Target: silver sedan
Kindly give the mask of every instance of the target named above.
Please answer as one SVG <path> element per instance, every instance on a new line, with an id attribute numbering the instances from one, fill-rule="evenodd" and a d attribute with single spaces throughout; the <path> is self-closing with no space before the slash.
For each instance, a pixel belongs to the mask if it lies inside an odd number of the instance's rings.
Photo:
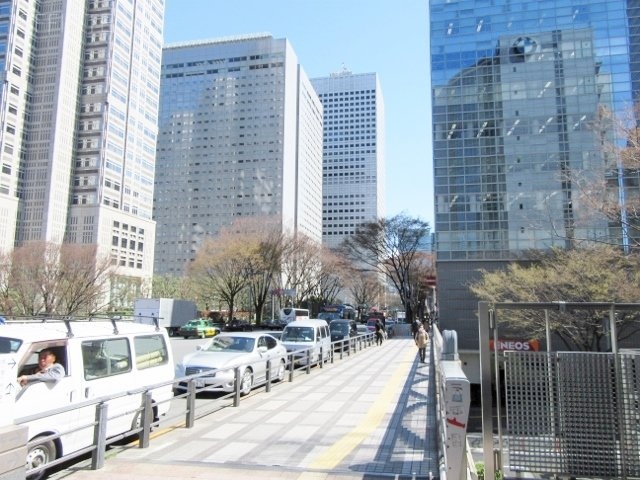
<path id="1" fill-rule="evenodd" d="M 176 365 L 176 378 L 206 372 L 210 373 L 195 379 L 196 388 L 208 391 L 219 391 L 230 392 L 234 391 L 235 368 L 239 366 L 241 382 L 240 390 L 243 395 L 248 394 L 255 385 L 263 384 L 266 380 L 267 363 L 270 359 L 271 371 L 271 379 L 280 381 L 285 378 L 287 362 L 287 351 L 283 344 L 273 336 L 262 332 L 223 332 L 200 346 L 196 352 L 185 355 L 182 361 Z M 187 382 L 180 382 L 176 387 L 181 390 L 186 390 Z"/>

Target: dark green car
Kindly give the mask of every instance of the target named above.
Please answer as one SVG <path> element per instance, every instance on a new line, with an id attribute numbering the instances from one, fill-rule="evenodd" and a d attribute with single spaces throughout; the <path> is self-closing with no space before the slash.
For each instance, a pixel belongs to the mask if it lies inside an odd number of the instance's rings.
<path id="1" fill-rule="evenodd" d="M 192 337 L 203 338 L 212 337 L 220 333 L 220 329 L 215 326 L 211 320 L 205 319 L 194 319 L 182 326 L 179 330 L 179 335 L 186 339 Z"/>

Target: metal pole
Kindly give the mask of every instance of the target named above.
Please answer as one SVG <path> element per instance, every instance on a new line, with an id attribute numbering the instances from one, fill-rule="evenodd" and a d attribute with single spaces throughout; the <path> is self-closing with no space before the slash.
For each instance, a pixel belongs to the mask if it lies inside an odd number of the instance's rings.
<path id="1" fill-rule="evenodd" d="M 185 428 L 191 428 L 194 426 L 195 418 L 196 392 L 195 379 L 190 379 L 187 385 L 186 407 L 187 407 L 186 411 Z"/>
<path id="2" fill-rule="evenodd" d="M 490 314 L 487 302 L 479 302 L 479 347 L 480 357 L 481 391 L 482 429 L 484 464 L 485 464 L 485 479 L 495 479 L 495 465 L 493 451 L 493 436 L 492 403 L 491 368 L 490 349 L 489 347 L 491 323 Z"/>
<path id="3" fill-rule="evenodd" d="M 103 402 L 96 405 L 95 420 L 93 443 L 95 447 L 92 453 L 91 462 L 91 469 L 94 470 L 100 469 L 104 466 L 106 447 L 106 435 L 108 416 L 108 405 Z"/>
<path id="4" fill-rule="evenodd" d="M 139 448 L 146 448 L 149 446 L 150 438 L 151 424 L 153 420 L 152 393 L 147 391 L 143 393 L 141 405 L 142 409 L 140 413 L 141 419 L 141 431 L 139 434 Z"/>
<path id="5" fill-rule="evenodd" d="M 270 392 L 271 388 L 271 359 L 266 360 L 266 383 L 265 390 L 266 392 Z"/>

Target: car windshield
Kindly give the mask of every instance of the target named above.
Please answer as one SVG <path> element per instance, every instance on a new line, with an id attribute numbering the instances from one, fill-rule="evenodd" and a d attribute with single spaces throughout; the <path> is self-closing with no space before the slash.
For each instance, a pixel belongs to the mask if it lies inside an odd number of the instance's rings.
<path id="1" fill-rule="evenodd" d="M 314 336 L 312 327 L 287 327 L 282 335 L 282 341 L 285 342 L 289 341 L 292 342 L 312 342 Z"/>
<path id="2" fill-rule="evenodd" d="M 348 324 L 343 323 L 333 324 L 334 323 L 330 324 L 330 330 L 332 333 L 336 333 L 343 334 L 345 335 L 349 333 L 349 329 Z"/>
<path id="3" fill-rule="evenodd" d="M 185 327 L 195 327 L 199 325 L 200 323 L 201 322 L 197 320 L 193 320 L 188 322 L 185 324 Z"/>
<path id="4" fill-rule="evenodd" d="M 213 339 L 208 347 L 203 351 L 220 352 L 238 351 L 251 352 L 254 347 L 255 339 L 246 337 L 223 336 L 218 336 Z"/>

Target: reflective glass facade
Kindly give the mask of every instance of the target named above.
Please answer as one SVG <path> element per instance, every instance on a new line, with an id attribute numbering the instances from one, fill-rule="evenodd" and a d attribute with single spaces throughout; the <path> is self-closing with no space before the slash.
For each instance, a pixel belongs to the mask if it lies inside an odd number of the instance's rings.
<path id="1" fill-rule="evenodd" d="M 602 112 L 628 113 L 636 95 L 638 58 L 636 3 L 616 0 L 587 1 L 430 0 L 430 9 L 436 242 L 441 327 L 457 329 L 462 348 L 477 348 L 476 302 L 464 285 L 476 277 L 478 268 L 496 268 L 507 261 L 522 257 L 528 249 L 544 249 L 554 246 L 568 247 L 578 241 L 618 239 L 620 229 L 610 224 L 585 201 L 571 179 L 579 177 L 586 181 L 602 182 L 606 179 L 617 189 L 616 163 L 601 145 L 618 141 L 613 130 L 592 127 L 602 124 Z"/>

